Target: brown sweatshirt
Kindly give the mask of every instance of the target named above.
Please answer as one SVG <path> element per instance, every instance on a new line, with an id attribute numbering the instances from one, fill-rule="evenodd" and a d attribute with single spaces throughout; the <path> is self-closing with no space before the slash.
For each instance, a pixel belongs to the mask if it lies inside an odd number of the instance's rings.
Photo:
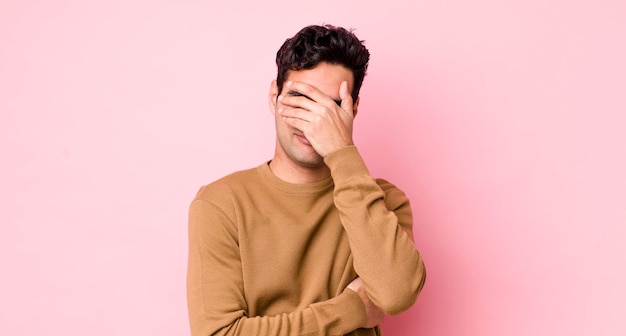
<path id="1" fill-rule="evenodd" d="M 379 329 L 357 329 L 366 320 L 364 306 L 356 293 L 344 288 L 359 275 L 371 300 L 387 314 L 397 314 L 412 306 L 425 280 L 425 270 L 421 257 L 413 243 L 412 216 L 408 200 L 403 192 L 386 181 L 372 179 L 357 149 L 353 146 L 328 155 L 324 160 L 331 171 L 331 177 L 319 182 L 307 184 L 290 184 L 276 177 L 266 163 L 256 168 L 232 174 L 201 188 L 190 207 L 189 220 L 189 257 L 187 289 L 192 336 L 225 335 L 379 335 Z"/>

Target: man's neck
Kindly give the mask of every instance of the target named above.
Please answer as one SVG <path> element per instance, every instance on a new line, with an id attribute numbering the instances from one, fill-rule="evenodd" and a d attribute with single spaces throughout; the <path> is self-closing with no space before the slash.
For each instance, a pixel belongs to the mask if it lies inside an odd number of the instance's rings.
<path id="1" fill-rule="evenodd" d="M 297 184 L 302 184 L 318 182 L 327 178 L 330 174 L 330 170 L 325 164 L 317 167 L 303 167 L 289 160 L 281 160 L 281 158 L 275 157 L 269 164 L 270 169 L 277 177 L 286 182 Z"/>

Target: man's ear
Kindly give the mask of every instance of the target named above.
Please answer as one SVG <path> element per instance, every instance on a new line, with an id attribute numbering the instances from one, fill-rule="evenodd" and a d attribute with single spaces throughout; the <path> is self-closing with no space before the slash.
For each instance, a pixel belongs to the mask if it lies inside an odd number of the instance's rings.
<path id="1" fill-rule="evenodd" d="M 357 97 L 357 98 L 353 105 L 353 118 L 355 118 L 357 114 L 358 110 L 359 100 L 360 102 L 360 97 Z"/>
<path id="2" fill-rule="evenodd" d="M 270 87 L 268 98 L 270 113 L 275 114 L 278 94 L 277 80 L 272 80 Z"/>

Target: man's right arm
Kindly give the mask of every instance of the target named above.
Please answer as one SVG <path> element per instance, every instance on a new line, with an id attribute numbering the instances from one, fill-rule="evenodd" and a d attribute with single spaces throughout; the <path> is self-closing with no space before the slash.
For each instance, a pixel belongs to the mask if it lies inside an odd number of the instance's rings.
<path id="1" fill-rule="evenodd" d="M 237 228 L 234 222 L 221 208 L 210 202 L 203 200 L 194 200 L 190 206 L 189 219 L 189 252 L 187 282 L 187 296 L 192 336 L 225 335 L 342 335 L 359 328 L 368 326 L 374 322 L 366 314 L 366 303 L 355 289 L 345 291 L 340 295 L 329 300 L 312 304 L 301 310 L 274 316 L 261 316 L 253 317 L 247 316 L 247 306 L 244 294 L 241 257 L 239 252 Z"/>

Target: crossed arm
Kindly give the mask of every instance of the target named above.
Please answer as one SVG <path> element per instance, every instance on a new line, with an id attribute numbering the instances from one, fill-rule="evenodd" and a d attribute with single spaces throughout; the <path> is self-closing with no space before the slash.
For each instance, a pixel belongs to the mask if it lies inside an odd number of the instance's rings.
<path id="1" fill-rule="evenodd" d="M 415 250 L 412 231 L 412 216 L 408 200 L 401 191 L 385 182 L 390 192 L 396 194 L 389 196 L 374 180 L 370 175 L 352 140 L 352 131 L 356 105 L 349 92 L 348 83 L 344 81 L 339 88 L 339 101 L 325 94 L 313 86 L 300 82 L 290 82 L 286 84 L 289 91 L 298 93 L 279 96 L 279 114 L 288 125 L 302 131 L 313 147 L 323 158 L 329 168 L 335 184 L 334 200 L 340 214 L 342 224 L 347 234 L 354 257 L 354 268 L 362 279 L 365 290 L 375 305 L 388 314 L 398 313 L 412 305 L 425 280 L 425 269 L 419 253 Z M 405 295 L 396 295 L 396 288 L 407 288 Z M 400 200 L 398 204 L 385 204 L 385 198 L 389 198 L 391 203 Z"/>
<path id="2" fill-rule="evenodd" d="M 247 316 L 246 301 L 242 290 L 245 285 L 241 276 L 241 256 L 238 249 L 236 220 L 228 211 L 204 200 L 195 200 L 190 207 L 188 289 L 189 311 L 193 336 L 222 335 L 342 335 L 360 328 L 370 328 L 382 322 L 383 314 L 395 314 L 407 309 L 413 304 L 424 282 L 425 274 L 423 263 L 413 244 L 412 231 L 412 217 L 408 201 L 402 192 L 385 182 L 376 182 L 369 174 L 357 150 L 352 144 L 352 102 L 345 83 L 340 89 L 341 104 L 305 83 L 289 83 L 289 88 L 303 94 L 282 97 L 280 114 L 288 124 L 301 130 L 329 167 L 335 183 L 334 199 L 354 257 L 354 268 L 359 277 L 349 284 L 340 295 L 325 301 L 314 303 L 300 310 L 273 316 Z M 212 223 L 213 232 L 206 234 L 206 223 Z M 217 268 L 206 270 L 207 264 Z"/>
<path id="3" fill-rule="evenodd" d="M 231 216 L 211 202 L 196 198 L 190 206 L 188 286 L 187 291 L 192 335 L 281 335 L 285 336 L 306 335 L 342 335 L 359 328 L 371 328 L 382 322 L 382 312 L 377 309 L 365 294 L 362 284 L 356 279 L 341 294 L 328 300 L 313 303 L 306 307 L 288 313 L 271 316 L 250 316 L 244 292 L 246 287 L 243 279 L 242 258 L 238 240 L 237 227 L 231 220 Z"/>
<path id="4" fill-rule="evenodd" d="M 384 189 L 387 196 L 383 202 L 380 198 L 375 198 L 374 203 L 384 202 L 381 206 L 395 208 L 391 215 L 370 223 L 362 228 L 349 227 L 360 219 L 348 220 L 342 219 L 352 252 L 354 268 L 360 277 L 353 281 L 337 296 L 325 301 L 317 302 L 296 311 L 272 316 L 249 316 L 247 303 L 244 292 L 245 284 L 242 275 L 242 257 L 239 248 L 237 228 L 233 214 L 209 201 L 197 198 L 190 206 L 188 289 L 188 298 L 192 335 L 196 336 L 219 335 L 343 335 L 359 328 L 370 328 L 382 322 L 383 310 L 387 314 L 394 314 L 407 309 L 412 305 L 423 283 L 424 278 L 423 265 L 410 239 L 411 235 L 405 228 L 410 228 L 410 210 L 400 191 L 387 184 L 374 182 L 378 189 Z M 360 229 L 371 231 L 365 239 L 355 232 Z M 372 203 L 360 205 L 353 203 L 354 207 L 378 208 Z M 341 218 L 353 216 L 348 212 Z M 350 155 L 351 149 L 342 154 Z M 367 244 L 378 244 L 372 248 Z M 347 195 L 338 195 L 341 199 Z"/>

